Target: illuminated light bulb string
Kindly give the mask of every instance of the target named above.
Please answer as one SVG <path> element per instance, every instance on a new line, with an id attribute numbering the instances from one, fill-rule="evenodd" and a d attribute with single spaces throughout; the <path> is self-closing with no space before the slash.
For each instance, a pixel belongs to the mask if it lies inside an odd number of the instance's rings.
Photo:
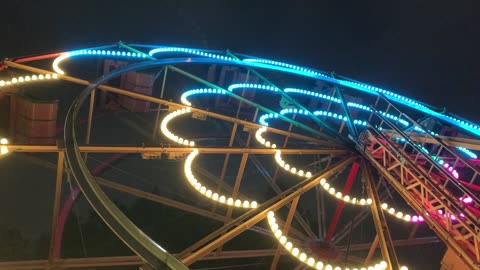
<path id="1" fill-rule="evenodd" d="M 81 50 L 77 50 L 66 52 L 57 57 L 53 62 L 52 65 L 53 70 L 59 74 L 64 75 L 65 73 L 59 66 L 63 61 L 72 57 L 79 56 L 109 56 L 120 57 L 135 58 L 144 59 L 148 56 L 144 53 L 136 53 L 121 51 L 112 50 L 90 49 L 83 49 Z"/>
<path id="2" fill-rule="evenodd" d="M 201 183 L 195 176 L 192 171 L 191 167 L 194 160 L 197 157 L 199 153 L 198 149 L 194 149 L 188 156 L 185 162 L 184 167 L 184 172 L 187 179 L 191 186 L 199 193 L 207 198 L 220 203 L 240 208 L 256 208 L 258 205 L 256 201 L 242 200 L 230 197 L 214 192 Z M 184 138 L 180 137 L 176 135 L 168 129 L 168 124 L 174 119 L 182 115 L 185 115 L 191 112 L 191 108 L 187 107 L 171 112 L 164 117 L 161 123 L 160 128 L 162 133 L 169 139 L 179 144 L 186 146 L 194 147 L 196 143 L 192 140 L 188 140 Z M 183 102 L 188 104 L 188 100 L 184 98 Z"/>
<path id="3" fill-rule="evenodd" d="M 335 79 L 312 69 L 271 60 L 266 59 L 250 58 L 239 60 L 235 58 L 224 56 L 220 54 L 198 49 L 175 47 L 159 47 L 151 50 L 148 54 L 144 53 L 134 53 L 118 51 L 88 49 L 78 50 L 64 53 L 55 59 L 52 66 L 56 72 L 63 75 L 64 71 L 58 66 L 62 61 L 72 56 L 83 55 L 93 55 L 106 56 L 146 58 L 148 56 L 152 56 L 158 53 L 170 53 L 175 52 L 180 53 L 191 54 L 210 58 L 214 61 L 223 60 L 242 64 L 246 66 L 256 67 L 255 63 L 262 64 L 262 68 L 281 71 L 319 79 L 328 81 L 354 89 L 377 95 L 382 93 L 390 99 L 405 105 L 413 109 L 421 111 L 427 114 L 447 121 L 463 129 L 480 136 L 480 126 L 448 115 L 433 111 L 424 105 L 414 100 L 380 88 L 362 83 L 352 81 Z"/>
<path id="4" fill-rule="evenodd" d="M 9 151 L 7 146 L 5 146 L 9 143 L 7 139 L 6 138 L 2 138 L 1 140 L 0 138 L 0 155 L 4 155 L 8 153 Z"/>
<path id="5" fill-rule="evenodd" d="M 16 77 L 12 78 L 9 80 L 0 80 L 0 88 L 3 87 L 7 87 L 15 85 L 23 84 L 28 83 L 40 81 L 47 81 L 53 79 L 58 79 L 58 75 L 56 74 L 35 74 L 33 75 L 29 75 Z"/>
<path id="6" fill-rule="evenodd" d="M 310 257 L 303 251 L 299 248 L 294 246 L 294 245 L 283 233 L 276 221 L 275 215 L 273 211 L 270 211 L 267 215 L 268 223 L 270 228 L 272 232 L 279 242 L 289 253 L 300 261 L 304 263 L 313 268 L 321 270 L 343 270 L 341 269 L 350 270 L 372 270 L 370 269 L 378 270 L 387 269 L 388 265 L 384 260 L 374 265 L 369 266 L 365 267 L 356 267 L 352 268 L 346 267 L 344 268 L 319 261 L 312 257 Z M 401 270 L 405 270 L 409 269 L 405 266 L 401 266 Z"/>

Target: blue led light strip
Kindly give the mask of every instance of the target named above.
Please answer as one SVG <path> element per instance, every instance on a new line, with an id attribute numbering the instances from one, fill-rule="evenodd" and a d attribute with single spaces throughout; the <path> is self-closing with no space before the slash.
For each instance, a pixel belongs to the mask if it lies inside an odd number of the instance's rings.
<path id="1" fill-rule="evenodd" d="M 387 90 L 366 84 L 348 80 L 332 78 L 315 70 L 303 67 L 266 59 L 252 58 L 247 58 L 240 61 L 231 57 L 220 55 L 221 52 L 207 51 L 198 49 L 175 47 L 158 47 L 150 51 L 148 55 L 152 55 L 159 53 L 177 52 L 191 54 L 211 58 L 214 60 L 221 60 L 245 66 L 262 68 L 280 71 L 307 77 L 314 78 L 334 83 L 357 90 L 376 95 L 381 94 L 385 95 L 387 99 L 391 100 L 440 119 L 479 136 L 480 136 L 480 126 L 470 122 L 448 115 L 437 112 L 414 100 Z M 123 56 L 123 51 L 119 55 L 117 51 L 114 56 Z M 103 50 L 101 50 L 99 55 L 103 55 Z M 98 50 L 94 50 L 98 56 Z M 108 55 L 106 50 L 104 55 Z M 144 58 L 145 54 L 140 57 Z"/>

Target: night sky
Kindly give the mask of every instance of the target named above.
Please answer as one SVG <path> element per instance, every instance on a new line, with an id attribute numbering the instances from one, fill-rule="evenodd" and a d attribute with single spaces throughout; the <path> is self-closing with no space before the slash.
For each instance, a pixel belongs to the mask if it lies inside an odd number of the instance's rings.
<path id="1" fill-rule="evenodd" d="M 0 58 L 110 44 L 119 40 L 140 43 L 184 46 L 215 49 L 229 49 L 249 54 L 283 60 L 338 73 L 355 79 L 391 89 L 448 110 L 475 121 L 480 121 L 480 109 L 477 104 L 480 99 L 480 68 L 477 63 L 480 59 L 479 2 L 474 0 L 448 1 L 444 0 L 370 1 L 268 1 L 207 0 L 203 1 L 146 0 L 128 1 L 31 1 L 16 0 L 2 2 Z"/>

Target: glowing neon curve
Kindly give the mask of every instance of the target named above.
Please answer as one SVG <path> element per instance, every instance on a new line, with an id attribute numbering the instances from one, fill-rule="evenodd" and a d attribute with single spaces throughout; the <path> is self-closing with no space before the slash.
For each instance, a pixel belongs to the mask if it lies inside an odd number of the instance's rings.
<path id="1" fill-rule="evenodd" d="M 254 89 L 265 90 L 274 92 L 278 92 L 281 90 L 278 88 L 267 85 L 260 84 L 244 83 L 239 83 L 237 84 L 233 84 L 228 87 L 228 90 L 233 92 L 234 90 L 238 89 L 247 88 Z"/>
<path id="2" fill-rule="evenodd" d="M 187 48 L 177 47 L 159 47 L 161 48 L 156 48 L 149 51 L 148 55 L 152 56 L 158 53 L 166 53 L 177 52 L 196 55 L 211 58 L 228 61 L 238 61 L 237 59 L 230 57 L 224 56 L 217 54 L 208 52 L 204 50 Z"/>
<path id="3" fill-rule="evenodd" d="M 186 107 L 188 108 L 184 108 L 177 110 L 176 110 L 166 115 L 162 121 L 160 127 L 162 133 L 169 139 L 175 142 L 183 145 L 192 147 L 195 146 L 195 142 L 192 140 L 188 140 L 180 137 L 171 132 L 168 128 L 168 123 L 176 117 L 189 113 L 191 111 L 190 107 Z"/>
<path id="4" fill-rule="evenodd" d="M 225 90 L 210 88 L 201 88 L 197 89 L 192 89 L 184 92 L 181 96 L 181 101 L 184 105 L 191 106 L 192 106 L 191 102 L 187 100 L 191 96 L 192 96 L 200 94 L 221 94 L 225 95 L 226 93 L 226 91 Z"/>
<path id="5" fill-rule="evenodd" d="M 240 208 L 254 208 L 258 207 L 257 201 L 252 201 L 246 200 L 242 201 L 231 197 L 227 197 L 214 192 L 203 185 L 196 179 L 191 169 L 192 164 L 195 158 L 199 153 L 198 149 L 194 149 L 188 156 L 185 162 L 184 169 L 185 174 L 188 180 L 192 187 L 193 187 L 200 193 L 206 197 L 214 201 L 231 206 L 234 206 Z"/>
<path id="6" fill-rule="evenodd" d="M 365 267 L 353 268 L 342 268 L 339 266 L 333 266 L 324 262 L 315 260 L 315 258 L 309 256 L 304 252 L 293 244 L 283 233 L 276 221 L 274 212 L 270 211 L 267 215 L 268 222 L 270 229 L 281 245 L 293 256 L 303 263 L 313 268 L 320 270 L 358 270 L 376 269 L 375 270 L 387 269 L 388 264 L 384 260 L 374 265 Z M 402 266 L 401 270 L 409 270 L 404 266 Z"/>
<path id="7" fill-rule="evenodd" d="M 246 66 L 255 67 L 281 71 L 308 77 L 324 80 L 358 90 L 377 95 L 380 93 L 385 95 L 390 99 L 407 106 L 413 109 L 421 111 L 429 115 L 436 117 L 477 135 L 480 136 L 480 126 L 452 116 L 437 112 L 414 100 L 394 93 L 383 89 L 362 83 L 346 80 L 341 80 L 330 77 L 314 70 L 266 59 L 261 59 L 251 58 L 242 60 L 238 60 L 202 50 L 188 48 L 166 47 L 160 47 L 150 51 L 150 55 L 160 52 L 173 52 L 175 51 L 188 53 L 203 56 L 217 60 L 233 61 L 238 64 Z M 53 66 L 57 73 L 62 74 L 63 70 L 59 69 L 58 65 L 59 63 Z M 142 53 L 141 58 L 147 57 Z M 99 54 L 103 54 L 101 50 Z"/>
<path id="8" fill-rule="evenodd" d="M 201 194 L 206 197 L 210 199 L 221 203 L 239 208 L 256 208 L 259 204 L 255 201 L 251 201 L 245 200 L 243 201 L 222 195 L 213 192 L 205 186 L 200 183 L 195 177 L 191 169 L 191 166 L 194 159 L 198 154 L 198 149 L 194 149 L 187 158 L 185 162 L 184 169 L 185 175 L 189 183 Z M 178 109 L 166 115 L 162 121 L 160 127 L 161 131 L 166 137 L 175 142 L 184 145 L 193 147 L 196 143 L 192 140 L 188 140 L 180 137 L 169 131 L 168 127 L 168 123 L 177 117 L 191 112 L 191 107 L 186 108 Z"/>
<path id="9" fill-rule="evenodd" d="M 92 55 L 107 56 L 111 56 L 135 58 L 146 58 L 147 56 L 146 54 L 121 51 L 110 50 L 92 49 L 80 49 L 82 50 L 77 50 L 65 52 L 59 56 L 53 61 L 52 66 L 53 70 L 59 74 L 64 75 L 65 73 L 59 66 L 61 62 L 69 58 L 76 56 Z"/>
<path id="10" fill-rule="evenodd" d="M 29 75 L 16 77 L 9 80 L 0 80 L 0 88 L 3 87 L 7 87 L 12 85 L 16 85 L 26 83 L 40 81 L 55 79 L 59 79 L 57 74 L 35 74 L 33 75 Z"/>

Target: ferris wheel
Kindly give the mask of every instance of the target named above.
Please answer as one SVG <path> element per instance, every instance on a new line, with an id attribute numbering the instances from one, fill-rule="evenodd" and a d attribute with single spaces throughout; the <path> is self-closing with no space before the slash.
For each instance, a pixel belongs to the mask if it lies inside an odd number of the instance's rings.
<path id="1" fill-rule="evenodd" d="M 453 114 L 400 94 L 332 73 L 234 52 L 126 43 L 4 60 L 0 80 L 0 98 L 5 99 L 11 115 L 7 125 L 9 131 L 0 142 L 2 159 L 19 152 L 57 154 L 56 184 L 49 258 L 33 261 L 0 262 L 0 269 L 55 269 L 131 265 L 147 269 L 198 269 L 213 261 L 221 261 L 224 268 L 239 269 L 322 269 L 326 270 L 355 269 L 420 269 L 400 251 L 405 247 L 443 241 L 447 248 L 441 269 L 480 269 L 479 226 L 480 206 L 480 170 L 476 152 L 480 149 L 480 126 Z M 62 234 L 66 218 L 75 199 L 83 195 L 109 228 L 134 252 L 135 256 L 71 259 L 61 257 Z M 175 229 L 175 221 L 161 233 L 175 235 L 175 243 L 155 241 L 133 222 L 113 202 L 103 188 L 112 189 L 159 203 L 192 216 L 196 219 L 216 221 L 217 227 L 199 227 L 202 237 L 184 242 L 190 233 Z M 159 195 L 135 188 L 133 182 L 125 184 L 99 177 L 99 170 L 87 165 L 88 156 L 108 152 L 107 164 L 131 154 L 172 169 L 163 160 L 172 161 L 181 168 L 174 176 L 152 175 L 164 187 L 178 187 L 182 195 Z M 104 143 L 94 142 L 95 130 L 95 115 L 100 110 L 113 114 L 121 110 L 151 122 L 151 142 L 132 144 L 125 130 L 107 129 L 102 131 Z M 75 84 L 85 87 L 69 106 L 61 132 L 57 132 L 58 102 L 44 103 L 23 97 L 18 89 L 42 84 L 55 89 Z M 65 175 L 73 178 L 76 186 L 61 198 Z M 422 227 L 431 229 L 435 236 L 416 238 L 415 233 Z M 362 226 L 364 233 L 358 236 L 366 243 L 356 243 L 356 226 Z M 238 266 L 241 260 L 260 263 L 255 266 Z M 409 238 L 399 239 L 402 229 L 408 231 Z M 103 74 L 98 78 L 99 62 Z M 18 120 L 15 114 L 26 115 Z"/>

